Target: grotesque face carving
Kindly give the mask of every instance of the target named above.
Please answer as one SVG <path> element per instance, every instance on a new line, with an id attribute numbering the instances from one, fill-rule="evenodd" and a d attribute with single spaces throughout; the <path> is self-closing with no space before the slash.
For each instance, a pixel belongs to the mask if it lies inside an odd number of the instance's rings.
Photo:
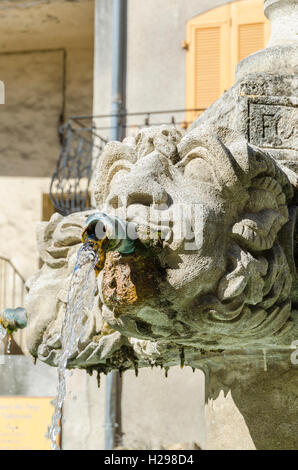
<path id="1" fill-rule="evenodd" d="M 128 336 L 192 346 L 207 345 L 235 346 L 235 335 L 240 342 L 261 341 L 284 331 L 291 313 L 290 296 L 294 272 L 290 270 L 293 266 L 292 248 L 285 246 L 282 234 L 287 230 L 291 233 L 288 208 L 293 196 L 293 188 L 284 172 L 269 154 L 248 144 L 242 137 L 224 128 L 216 132 L 195 129 L 183 137 L 177 130 L 163 126 L 143 130 L 133 139 L 127 139 L 122 143 L 113 142 L 107 145 L 98 168 L 95 183 L 95 197 L 98 208 L 103 208 L 106 213 L 113 213 L 137 224 L 142 242 L 148 249 L 147 258 L 142 261 L 142 255 L 123 256 L 113 254 L 108 256 L 103 281 L 103 315 L 110 325 Z M 147 236 L 149 225 L 153 231 L 166 234 L 165 239 L 153 242 Z M 177 221 L 191 228 L 191 236 L 177 228 Z"/>
<path id="2" fill-rule="evenodd" d="M 94 339 L 106 327 L 116 330 L 118 345 L 130 344 L 137 355 L 141 347 L 137 340 L 146 340 L 142 347 L 154 344 L 177 351 L 182 348 L 199 349 L 235 348 L 257 343 L 261 347 L 278 343 L 291 326 L 291 298 L 296 277 L 293 255 L 293 227 L 295 216 L 293 200 L 293 187 L 284 171 L 268 153 L 250 145 L 240 136 L 225 128 L 215 132 L 195 129 L 184 136 L 176 129 L 166 126 L 141 130 L 136 137 L 110 143 L 106 146 L 97 168 L 94 183 L 94 197 L 97 209 L 137 224 L 139 239 L 134 253 L 127 255 L 111 252 L 107 254 L 104 270 L 98 278 L 99 295 L 89 319 L 90 326 L 82 347 L 80 365 L 87 363 L 91 356 L 94 365 L 99 359 L 102 349 Z M 55 215 L 40 231 L 39 244 L 44 267 L 32 280 L 26 308 L 31 318 L 29 334 L 31 351 L 47 362 L 54 363 L 51 356 L 59 347 L 59 337 L 62 317 L 65 310 L 66 290 L 80 241 L 80 237 L 88 212 L 65 217 Z M 110 350 L 116 347 L 112 340 Z"/>

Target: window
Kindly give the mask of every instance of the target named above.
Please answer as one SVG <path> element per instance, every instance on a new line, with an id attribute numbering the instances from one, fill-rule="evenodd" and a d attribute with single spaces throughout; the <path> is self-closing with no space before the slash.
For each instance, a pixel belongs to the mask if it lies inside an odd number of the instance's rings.
<path id="1" fill-rule="evenodd" d="M 236 66 L 239 61 L 251 54 L 265 47 L 269 39 L 270 31 L 270 25 L 263 12 L 264 5 L 262 0 L 243 0 L 214 9 L 192 19 L 187 24 L 187 35 L 186 42 L 187 46 L 186 59 L 186 109 L 205 109 L 209 106 L 226 90 L 234 83 Z M 201 112 L 188 114 L 187 120 L 192 121 Z"/>

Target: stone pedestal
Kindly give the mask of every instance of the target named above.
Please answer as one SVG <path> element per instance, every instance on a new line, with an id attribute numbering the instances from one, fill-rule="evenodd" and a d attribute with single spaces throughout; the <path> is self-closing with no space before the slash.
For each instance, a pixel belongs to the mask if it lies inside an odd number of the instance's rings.
<path id="1" fill-rule="evenodd" d="M 277 356 L 267 357 L 258 356 L 248 359 L 243 358 L 235 363 L 227 361 L 209 366 L 206 375 L 206 394 L 205 423 L 206 432 L 205 449 L 211 449 L 224 450 L 229 449 L 250 450 L 255 449 L 294 450 L 298 448 L 298 366 L 291 363 L 289 354 L 289 360 Z"/>

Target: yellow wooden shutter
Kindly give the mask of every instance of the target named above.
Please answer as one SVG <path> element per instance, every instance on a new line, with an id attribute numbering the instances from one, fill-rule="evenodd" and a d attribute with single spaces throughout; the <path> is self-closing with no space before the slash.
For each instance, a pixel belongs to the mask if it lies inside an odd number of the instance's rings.
<path id="1" fill-rule="evenodd" d="M 187 42 L 188 46 L 187 57 L 187 75 L 186 79 L 187 83 L 186 104 L 187 109 L 205 109 L 213 103 L 222 93 L 227 85 L 225 73 L 225 62 L 229 60 L 229 50 L 228 46 L 229 42 L 229 15 L 228 17 L 229 8 L 224 6 L 193 19 L 188 23 L 187 32 Z M 193 120 L 198 113 L 188 113 L 187 120 Z"/>
<path id="2" fill-rule="evenodd" d="M 219 7 L 190 20 L 187 24 L 186 39 L 187 48 L 186 59 L 186 109 L 204 109 L 211 105 L 226 90 L 231 87 L 235 79 L 235 71 L 237 63 L 247 56 L 265 47 L 269 39 L 270 27 L 269 21 L 265 18 L 263 10 L 263 0 L 241 0 L 225 6 Z M 186 114 L 186 121 L 192 121 L 199 113 L 192 112 Z"/>
<path id="3" fill-rule="evenodd" d="M 216 100 L 220 92 L 220 82 L 219 78 L 220 74 L 220 27 L 212 27 L 208 28 L 197 28 L 195 31 L 195 49 L 194 54 L 196 82 L 195 83 L 195 108 L 206 108 L 211 103 Z"/>
<path id="4" fill-rule="evenodd" d="M 239 45 L 238 46 L 238 61 L 239 61 L 251 54 L 263 48 L 264 42 L 264 23 L 253 23 L 251 24 L 245 24 L 239 25 L 238 36 Z"/>
<path id="5" fill-rule="evenodd" d="M 231 86 L 235 79 L 235 74 L 237 63 L 249 55 L 265 47 L 269 39 L 269 35 L 270 25 L 264 14 L 264 4 L 263 0 L 244 0 L 235 2 L 230 5 L 231 43 Z"/>

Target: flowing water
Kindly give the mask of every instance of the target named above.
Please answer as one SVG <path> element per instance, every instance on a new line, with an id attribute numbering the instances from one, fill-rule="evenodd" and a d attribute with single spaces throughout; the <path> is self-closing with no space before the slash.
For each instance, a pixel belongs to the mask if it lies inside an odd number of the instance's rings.
<path id="1" fill-rule="evenodd" d="M 7 332 L 5 328 L 0 324 L 0 365 L 4 363 L 4 342 Z"/>
<path id="2" fill-rule="evenodd" d="M 7 355 L 10 355 L 11 351 L 12 337 L 10 334 L 8 337 L 8 341 L 6 351 Z"/>
<path id="3" fill-rule="evenodd" d="M 61 333 L 61 343 L 62 347 L 58 362 L 58 386 L 57 395 L 54 401 L 55 409 L 47 436 L 51 441 L 51 448 L 58 451 L 57 436 L 60 431 L 60 424 L 62 407 L 66 394 L 66 369 L 68 361 L 75 354 L 80 339 L 84 333 L 84 321 L 86 318 L 86 313 L 92 309 L 96 288 L 96 284 L 95 267 L 98 262 L 99 256 L 88 243 L 84 243 L 78 252 L 75 267 L 71 279 L 68 291 L 67 305 Z"/>

